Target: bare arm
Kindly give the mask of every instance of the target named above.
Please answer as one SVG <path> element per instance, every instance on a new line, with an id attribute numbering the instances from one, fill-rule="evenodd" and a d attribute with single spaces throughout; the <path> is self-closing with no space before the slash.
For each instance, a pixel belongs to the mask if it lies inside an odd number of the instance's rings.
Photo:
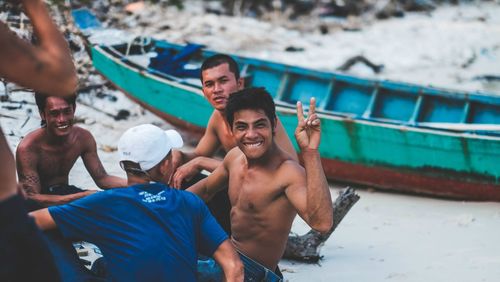
<path id="1" fill-rule="evenodd" d="M 183 165 L 177 168 L 172 178 L 171 185 L 173 187 L 180 189 L 184 181 L 189 181 L 192 177 L 196 175 L 203 170 L 207 171 L 212 172 L 223 162 L 217 159 L 199 156 L 200 157 L 196 157 Z"/>
<path id="2" fill-rule="evenodd" d="M 4 23 L 0 23 L 0 46 L 2 46 L 2 52 L 0 52 L 0 76 L 26 87 L 32 88 L 38 91 L 53 95 L 66 96 L 74 93 L 77 86 L 77 77 L 68 46 L 65 40 L 50 17 L 44 3 L 40 0 L 22 0 L 26 15 L 30 18 L 39 41 L 39 46 L 32 45 L 20 39 L 12 32 L 8 28 Z"/>
<path id="3" fill-rule="evenodd" d="M 315 112 L 315 100 L 311 98 L 309 116 L 305 120 L 301 103 L 297 104 L 298 125 L 295 134 L 296 139 L 301 149 L 301 153 L 304 163 L 306 178 L 305 183 L 298 174 L 290 174 L 296 177 L 286 190 L 286 194 L 292 203 L 296 208 L 300 216 L 314 229 L 320 232 L 328 232 L 333 224 L 333 210 L 329 188 L 322 166 L 318 149 L 320 141 L 320 121 Z"/>
<path id="4" fill-rule="evenodd" d="M 229 152 L 224 159 L 221 165 L 214 170 L 208 177 L 198 182 L 185 190 L 192 192 L 196 194 L 200 197 L 206 202 L 207 202 L 219 191 L 226 187 L 228 182 L 229 176 L 228 165 L 236 158 L 238 148 L 235 148 Z"/>
<path id="5" fill-rule="evenodd" d="M 57 226 L 54 220 L 50 214 L 47 208 L 45 208 L 29 213 L 29 214 L 34 220 L 37 226 L 42 230 L 47 230 L 56 228 Z"/>
<path id="6" fill-rule="evenodd" d="M 84 131 L 81 142 L 85 144 L 85 149 L 82 155 L 82 159 L 87 170 L 99 188 L 106 189 L 120 187 L 126 187 L 127 183 L 126 179 L 115 176 L 109 175 L 104 168 L 99 158 L 97 153 L 97 149 L 95 140 L 92 135 L 88 131 Z"/>
<path id="7" fill-rule="evenodd" d="M 186 153 L 178 151 L 173 153 L 173 161 L 175 172 L 169 182 L 172 187 L 180 188 L 184 180 L 188 180 L 201 171 L 204 170 L 211 172 L 221 163 L 220 160 L 214 159 L 211 158 L 221 144 L 215 130 L 217 119 L 213 113 L 207 125 L 207 128 L 194 151 L 190 153 Z"/>
<path id="8" fill-rule="evenodd" d="M 207 125 L 207 129 L 205 130 L 204 134 L 198 143 L 194 151 L 190 153 L 183 153 L 183 162 L 185 163 L 199 156 L 212 157 L 216 151 L 221 145 L 216 129 L 219 123 L 223 122 L 218 115 L 214 112 L 211 116 L 209 120 Z"/>
<path id="9" fill-rule="evenodd" d="M 229 240 L 225 240 L 216 250 L 213 255 L 214 260 L 220 265 L 224 272 L 225 280 L 223 281 L 243 281 L 244 277 L 244 268 L 242 263 L 235 249 L 232 244 Z"/>

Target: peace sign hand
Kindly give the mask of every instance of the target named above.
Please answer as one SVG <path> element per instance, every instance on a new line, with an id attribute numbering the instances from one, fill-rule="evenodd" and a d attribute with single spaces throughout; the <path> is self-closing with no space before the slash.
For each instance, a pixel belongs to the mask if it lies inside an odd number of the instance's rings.
<path id="1" fill-rule="evenodd" d="M 298 144 L 301 150 L 306 149 L 318 149 L 320 143 L 321 131 L 320 120 L 315 112 L 316 102 L 314 96 L 310 101 L 308 117 L 304 118 L 303 108 L 301 101 L 297 102 L 297 113 L 298 123 L 297 127 L 295 131 L 295 137 Z"/>

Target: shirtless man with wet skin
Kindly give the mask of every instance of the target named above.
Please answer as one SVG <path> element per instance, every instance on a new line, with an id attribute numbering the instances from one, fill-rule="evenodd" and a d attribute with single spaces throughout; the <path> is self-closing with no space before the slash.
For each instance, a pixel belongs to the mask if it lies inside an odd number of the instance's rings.
<path id="1" fill-rule="evenodd" d="M 232 206 L 231 213 L 232 242 L 239 251 L 274 272 L 284 251 L 292 223 L 297 213 L 307 222 L 310 227 L 320 232 L 328 232 L 333 224 L 333 213 L 329 188 L 322 167 L 318 150 L 320 139 L 320 121 L 315 112 L 315 100 L 311 98 L 308 118 L 304 117 L 301 102 L 297 104 L 298 125 L 295 132 L 295 137 L 300 148 L 304 167 L 278 146 L 275 140 L 276 117 L 273 100 L 265 90 L 252 88 L 232 94 L 226 108 L 226 116 L 237 146 L 228 153 L 221 164 L 205 179 L 187 189 L 197 194 L 207 201 L 220 189 L 228 185 L 230 201 Z"/>

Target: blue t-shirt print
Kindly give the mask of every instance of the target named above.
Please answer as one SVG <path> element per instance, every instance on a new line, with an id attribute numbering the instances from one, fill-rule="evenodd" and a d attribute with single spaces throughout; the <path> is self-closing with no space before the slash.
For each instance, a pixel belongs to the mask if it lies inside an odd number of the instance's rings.
<path id="1" fill-rule="evenodd" d="M 142 201 L 148 203 L 153 203 L 166 200 L 166 197 L 161 195 L 165 193 L 164 189 L 156 194 L 152 194 L 148 192 L 144 191 L 139 192 L 139 195 L 144 197 L 143 198 Z"/>
<path id="2" fill-rule="evenodd" d="M 118 281 L 196 281 L 196 264 L 198 251 L 210 256 L 227 237 L 225 233 L 212 216 L 200 198 L 189 192 L 173 189 L 158 183 L 153 183 L 109 190 L 97 193 L 62 206 L 48 208 L 50 213 L 65 237 L 91 242 L 98 246 L 106 258 L 111 279 Z"/>

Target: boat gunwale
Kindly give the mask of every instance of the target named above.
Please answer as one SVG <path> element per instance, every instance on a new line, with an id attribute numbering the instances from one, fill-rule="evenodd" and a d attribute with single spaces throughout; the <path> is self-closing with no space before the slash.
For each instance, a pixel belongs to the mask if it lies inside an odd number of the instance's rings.
<path id="1" fill-rule="evenodd" d="M 357 122 L 363 124 L 380 126 L 393 129 L 406 130 L 415 132 L 432 133 L 446 136 L 461 137 L 476 139 L 483 139 L 500 141 L 500 130 L 491 132 L 483 130 L 473 131 L 475 130 L 464 131 L 455 129 L 439 128 L 428 126 L 421 126 L 420 123 L 403 122 L 394 120 L 383 120 L 371 117 L 369 118 L 364 118 L 360 115 L 336 112 L 319 108 L 317 108 L 316 112 L 320 118 L 326 119 Z M 152 69 L 133 62 L 123 56 L 119 57 L 121 53 L 111 46 L 101 45 L 94 45 L 93 48 L 103 54 L 111 60 L 137 73 L 157 80 L 185 90 L 192 93 L 203 97 L 203 94 L 199 86 L 186 82 L 174 76 L 166 75 Z M 284 114 L 296 114 L 296 110 L 295 105 L 284 101 L 279 100 L 275 101 L 276 107 L 276 112 Z M 467 125 L 480 125 L 470 123 Z"/>

